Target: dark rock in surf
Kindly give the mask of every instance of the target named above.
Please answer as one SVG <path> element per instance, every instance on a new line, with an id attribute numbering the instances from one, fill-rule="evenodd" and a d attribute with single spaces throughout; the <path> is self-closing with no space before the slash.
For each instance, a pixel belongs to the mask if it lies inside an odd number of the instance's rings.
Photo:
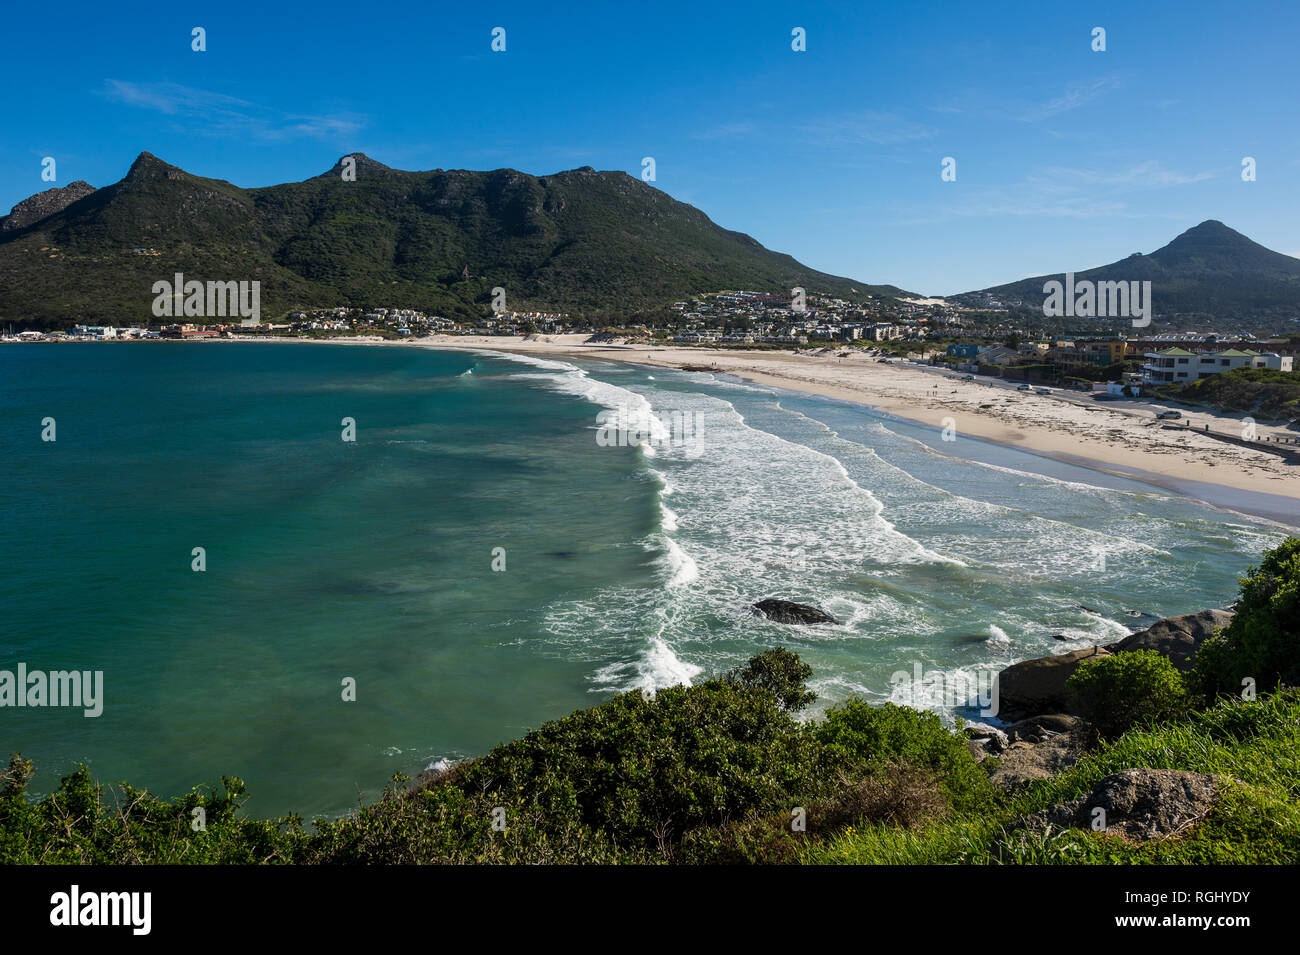
<path id="1" fill-rule="evenodd" d="M 801 625 L 829 623 L 839 622 L 830 615 L 817 608 L 781 599 L 769 598 L 758 601 L 752 605 L 754 610 L 770 621 L 784 624 Z"/>
<path id="2" fill-rule="evenodd" d="M 996 679 L 995 686 L 1000 709 L 997 715 L 1000 719 L 1015 720 L 1042 714 L 1069 713 L 1073 708 L 1073 698 L 1066 688 L 1066 682 L 1084 660 L 1105 658 L 1110 655 L 1106 648 L 1088 647 L 1067 653 L 1048 657 L 1026 660 L 1002 670 Z"/>

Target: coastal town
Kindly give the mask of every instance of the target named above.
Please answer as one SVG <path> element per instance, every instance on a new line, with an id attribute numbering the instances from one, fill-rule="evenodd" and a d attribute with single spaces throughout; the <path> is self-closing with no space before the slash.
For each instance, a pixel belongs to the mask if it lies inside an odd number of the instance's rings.
<path id="1" fill-rule="evenodd" d="M 617 325 L 556 312 L 491 310 L 476 322 L 457 321 L 411 308 L 347 307 L 295 311 L 266 324 L 75 325 L 70 329 L 6 331 L 0 342 L 65 342 L 279 338 L 372 338 L 382 340 L 425 339 L 433 336 L 532 337 L 587 335 L 594 342 L 687 346 L 713 350 L 846 349 L 882 360 L 946 366 L 964 373 L 1133 397 L 1158 386 L 1191 384 L 1218 373 L 1246 368 L 1292 373 L 1300 342 L 1300 334 L 1253 335 L 1165 331 L 1152 335 L 1052 333 L 990 298 L 973 307 L 938 299 L 888 299 L 868 297 L 859 302 L 795 291 L 789 294 L 743 290 L 717 291 L 678 301 L 650 319 Z"/>

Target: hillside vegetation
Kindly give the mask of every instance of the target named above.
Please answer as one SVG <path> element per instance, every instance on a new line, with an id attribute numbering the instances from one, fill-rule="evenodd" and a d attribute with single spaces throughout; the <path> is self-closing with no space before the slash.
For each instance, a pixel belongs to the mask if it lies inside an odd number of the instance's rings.
<path id="1" fill-rule="evenodd" d="M 906 293 L 890 286 L 872 286 L 819 272 L 712 222 L 704 213 L 625 173 L 581 168 L 539 178 L 509 169 L 484 172 L 449 170 L 399 172 L 356 153 L 356 181 L 342 179 L 342 159 L 331 171 L 303 182 L 253 189 L 195 176 L 142 152 L 122 181 L 77 199 L 23 228 L 0 232 L 0 322 L 66 324 L 77 322 L 153 323 L 151 283 L 179 272 L 198 280 L 259 280 L 263 316 L 276 317 L 296 308 L 380 305 L 418 309 L 461 320 L 486 315 L 493 286 L 506 288 L 506 308 L 604 314 L 665 306 L 691 293 L 730 288 L 788 292 L 794 286 L 853 299 Z"/>
<path id="2" fill-rule="evenodd" d="M 1269 369 L 1238 368 L 1188 384 L 1165 386 L 1160 393 L 1176 400 L 1197 404 L 1203 404 L 1226 412 L 1245 413 L 1261 419 L 1278 420 L 1294 420 L 1300 417 L 1300 371 L 1285 372 Z"/>
<path id="3" fill-rule="evenodd" d="M 1135 253 L 1113 263 L 1075 273 L 1075 281 L 1150 281 L 1154 313 L 1158 316 L 1202 316 L 1229 327 L 1238 325 L 1243 318 L 1273 322 L 1290 320 L 1300 314 L 1300 259 L 1270 250 L 1216 220 L 1208 220 L 1184 232 L 1160 249 L 1148 254 Z M 963 301 L 977 301 L 982 294 L 989 294 L 1004 302 L 1018 300 L 1039 308 L 1044 300 L 1043 284 L 1050 279 L 1063 281 L 1063 272 L 1021 280 L 951 298 Z"/>

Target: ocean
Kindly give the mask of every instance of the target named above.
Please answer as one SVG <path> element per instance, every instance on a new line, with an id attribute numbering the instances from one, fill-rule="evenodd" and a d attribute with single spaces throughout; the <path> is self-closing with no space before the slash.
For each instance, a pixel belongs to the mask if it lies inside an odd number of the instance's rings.
<path id="1" fill-rule="evenodd" d="M 375 798 L 389 778 L 464 758 L 619 692 L 700 680 L 775 645 L 788 646 L 814 667 L 815 712 L 850 695 L 930 706 L 952 717 L 954 701 L 925 696 L 898 674 L 985 674 L 1021 659 L 1112 641 L 1161 617 L 1232 603 L 1239 577 L 1286 529 L 1118 478 L 909 423 L 854 405 L 693 373 L 589 360 L 557 361 L 415 347 L 168 342 L 0 347 L 0 457 L 4 487 L 0 548 L 0 669 L 103 671 L 104 713 L 93 719 L 72 708 L 0 708 L 5 747 L 36 761 L 35 793 L 46 793 L 80 761 L 104 783 L 126 781 L 168 797 L 232 774 L 248 782 L 250 814 L 337 815 Z M 748 605 L 770 595 L 819 605 L 838 624 L 794 629 L 757 618 Z M 42 441 L 43 419 L 54 418 L 56 441 Z"/>

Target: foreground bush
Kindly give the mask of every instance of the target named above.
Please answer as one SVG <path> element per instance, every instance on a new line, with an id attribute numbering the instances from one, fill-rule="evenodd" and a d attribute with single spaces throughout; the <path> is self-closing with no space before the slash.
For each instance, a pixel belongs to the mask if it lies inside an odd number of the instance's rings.
<path id="1" fill-rule="evenodd" d="M 102 788 L 84 767 L 64 778 L 57 791 L 36 802 L 27 798 L 32 764 L 16 756 L 0 778 L 0 863 L 282 863 L 305 864 L 765 862 L 1300 862 L 1300 693 L 1283 692 L 1133 728 L 1059 775 L 1011 794 L 995 791 L 963 739 L 933 714 L 848 700 L 817 721 L 799 722 L 785 707 L 802 699 L 800 684 L 767 689 L 723 677 L 694 687 L 674 687 L 647 698 L 633 692 L 544 725 L 525 737 L 407 787 L 399 776 L 380 801 L 344 818 L 305 826 L 294 815 L 273 821 L 241 818 L 245 787 L 235 778 L 167 802 L 131 787 Z M 1015 818 L 1082 795 L 1101 777 L 1135 766 L 1211 773 L 1223 781 L 1224 801 L 1185 838 L 1143 847 L 1121 846 L 1093 833 L 1070 831 L 1036 843 L 1009 843 L 1003 831 Z M 753 673 L 792 672 L 798 657 L 781 655 L 753 667 Z"/>
<path id="2" fill-rule="evenodd" d="M 670 857 L 685 831 L 718 824 L 756 810 L 775 809 L 809 797 L 829 784 L 828 764 L 809 731 L 782 708 L 771 693 L 714 679 L 697 687 L 668 687 L 647 700 L 640 692 L 622 694 L 604 704 L 543 725 L 520 740 L 500 746 L 483 757 L 427 782 L 404 806 L 373 807 L 323 830 L 329 838 L 322 861 L 350 861 L 360 854 L 369 858 L 401 851 L 407 833 L 376 833 L 377 821 L 411 813 L 437 817 L 440 825 L 496 837 L 490 826 L 494 809 L 502 808 L 507 834 L 526 827 L 558 846 L 574 846 L 583 832 L 594 846 L 600 839 L 611 850 Z"/>
<path id="3" fill-rule="evenodd" d="M 1154 650 L 1139 650 L 1082 662 L 1066 683 L 1066 688 L 1076 696 L 1080 715 L 1092 723 L 1103 736 L 1112 737 L 1120 735 L 1136 725 L 1173 719 L 1181 715 L 1186 707 L 1186 690 L 1180 673 L 1166 657 Z"/>
<path id="4" fill-rule="evenodd" d="M 1271 691 L 1281 684 L 1300 685 L 1300 538 L 1290 536 L 1281 545 L 1266 553 L 1259 567 L 1251 567 L 1246 576 L 1239 581 L 1241 588 L 1235 616 L 1229 626 L 1203 643 L 1197 652 L 1192 675 L 1193 687 L 1208 700 L 1223 694 L 1240 695 L 1246 681 L 1254 681 L 1256 691 Z"/>
<path id="5" fill-rule="evenodd" d="M 963 736 L 948 729 L 938 715 L 888 703 L 876 708 L 855 697 L 827 711 L 824 721 L 815 725 L 813 731 L 816 737 L 836 758 L 875 767 L 891 764 L 912 765 L 930 770 L 941 780 L 944 788 L 957 806 L 970 807 L 981 805 L 992 793 L 987 777 L 972 756 Z"/>
<path id="6" fill-rule="evenodd" d="M 84 767 L 65 779 L 57 792 L 34 804 L 25 797 L 31 766 L 16 758 L 0 792 L 0 861 L 389 863 L 771 861 L 793 858 L 808 838 L 829 834 L 864 818 L 907 827 L 987 797 L 989 784 L 960 737 L 945 728 L 937 716 L 890 705 L 878 710 L 856 700 L 831 711 L 823 722 L 801 722 L 791 714 L 813 698 L 804 683 L 812 671 L 791 652 L 778 648 L 699 686 L 668 688 L 648 697 L 634 691 L 545 725 L 521 738 L 406 788 L 399 777 L 380 801 L 340 820 L 317 820 L 310 831 L 294 817 L 269 822 L 238 819 L 244 784 L 228 778 L 218 793 L 196 791 L 171 804 L 133 789 L 107 790 L 92 781 Z M 192 827 L 196 807 L 207 813 L 203 832 Z"/>
<path id="7" fill-rule="evenodd" d="M 785 812 L 752 815 L 740 821 L 720 827 L 696 830 L 688 834 L 680 850 L 680 861 L 734 864 L 790 864 L 799 862 L 810 844 L 862 824 L 876 823 L 913 830 L 921 828 L 945 817 L 951 808 L 944 785 L 932 771 L 902 763 L 881 763 L 875 773 L 857 781 L 841 777 L 839 786 L 831 794 Z"/>
<path id="8" fill-rule="evenodd" d="M 296 816 L 274 821 L 240 819 L 237 812 L 247 797 L 241 780 L 225 776 L 221 791 L 196 790 L 170 803 L 127 785 L 110 791 L 93 780 L 84 766 L 62 779 L 58 790 L 35 804 L 26 799 L 26 788 L 32 776 L 32 763 L 15 755 L 0 776 L 0 864 L 82 864 L 225 863 L 248 864 L 289 861 L 308 838 Z"/>
<path id="9" fill-rule="evenodd" d="M 797 655 L 780 646 L 750 659 L 745 665 L 733 669 L 724 675 L 723 679 L 734 685 L 765 690 L 771 693 L 783 709 L 793 712 L 803 709 L 816 700 L 816 694 L 806 688 L 805 684 L 812 674 L 812 668 L 801 661 Z"/>

